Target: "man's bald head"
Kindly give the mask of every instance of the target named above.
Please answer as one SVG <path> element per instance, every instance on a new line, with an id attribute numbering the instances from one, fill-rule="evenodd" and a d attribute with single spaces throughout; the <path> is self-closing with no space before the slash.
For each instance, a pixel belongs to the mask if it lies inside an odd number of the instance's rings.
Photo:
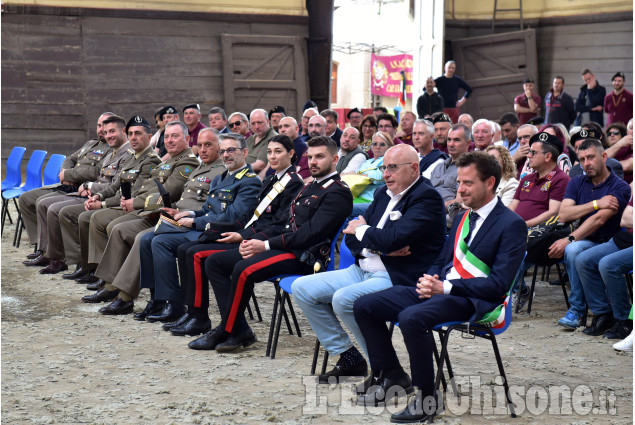
<path id="1" fill-rule="evenodd" d="M 384 156 L 383 165 L 385 169 L 383 175 L 387 187 L 393 194 L 397 194 L 403 191 L 411 185 L 419 177 L 419 156 L 417 152 L 412 146 L 404 144 L 400 144 L 390 148 Z"/>
<path id="2" fill-rule="evenodd" d="M 340 145 L 341 149 L 345 152 L 350 152 L 354 150 L 358 147 L 359 143 L 359 131 L 353 127 L 349 127 L 344 130 L 341 136 Z"/>
<path id="3" fill-rule="evenodd" d="M 315 115 L 309 119 L 308 127 L 309 135 L 310 137 L 325 136 L 326 134 L 326 119 L 320 115 Z"/>

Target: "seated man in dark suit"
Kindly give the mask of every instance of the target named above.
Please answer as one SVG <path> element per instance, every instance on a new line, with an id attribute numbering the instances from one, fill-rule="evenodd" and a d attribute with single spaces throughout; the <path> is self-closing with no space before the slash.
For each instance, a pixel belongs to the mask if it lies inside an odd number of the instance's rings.
<path id="1" fill-rule="evenodd" d="M 354 305 L 354 315 L 366 341 L 372 370 L 371 375 L 365 382 L 357 404 L 376 405 L 389 399 L 395 392 L 386 390 L 395 385 L 402 387 L 408 394 L 417 388 L 416 393 L 403 411 L 393 414 L 391 421 L 404 423 L 424 421 L 437 411 L 437 401 L 434 397 L 433 337 L 432 330 L 435 325 L 449 321 L 477 321 L 502 303 L 526 250 L 526 226 L 523 220 L 507 208 L 495 195 L 501 172 L 499 164 L 480 152 L 470 152 L 457 159 L 459 191 L 464 204 L 471 209 L 456 217 L 451 228 L 450 236 L 435 264 L 420 279 L 416 287 L 398 286 L 359 298 Z M 386 325 L 387 321 L 398 322 L 410 357 L 412 381 L 400 365 Z"/>
<path id="2" fill-rule="evenodd" d="M 331 356 L 341 355 L 333 370 L 319 377 L 319 383 L 329 383 L 329 377 L 352 376 L 365 376 L 367 371 L 367 363 L 340 324 L 338 317 L 353 334 L 362 350 L 366 352 L 364 339 L 353 317 L 353 304 L 358 297 L 398 285 L 414 286 L 417 278 L 427 271 L 438 255 L 443 245 L 445 220 L 443 200 L 427 179 L 419 176 L 418 155 L 415 149 L 408 145 L 402 144 L 390 148 L 385 154 L 382 168 L 386 185 L 376 190 L 374 199 L 363 216 L 349 222 L 345 231 L 347 244 L 358 263 L 345 269 L 301 277 L 292 284 L 292 292 L 320 341 Z M 415 236 L 423 234 L 428 237 L 424 238 Z"/>

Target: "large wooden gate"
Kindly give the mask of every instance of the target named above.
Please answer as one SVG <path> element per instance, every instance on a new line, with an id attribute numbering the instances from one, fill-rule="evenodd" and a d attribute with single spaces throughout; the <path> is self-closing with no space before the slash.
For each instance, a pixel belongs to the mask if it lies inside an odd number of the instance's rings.
<path id="1" fill-rule="evenodd" d="M 514 97 L 523 92 L 522 81 L 528 76 L 535 80 L 535 90 L 538 90 L 538 63 L 536 49 L 536 35 L 534 29 L 492 35 L 453 40 L 452 45 L 453 55 L 457 63 L 456 75 L 462 77 L 473 88 L 473 92 L 467 103 L 461 108 L 461 113 L 469 113 L 475 118 L 485 118 L 497 120 L 502 113 L 513 111 L 513 103 Z"/>
<path id="2" fill-rule="evenodd" d="M 221 38 L 225 109 L 229 111 L 243 111 L 247 113 L 257 107 L 269 109 L 277 105 L 285 105 L 287 115 L 300 119 L 302 112 L 302 106 L 308 99 L 308 78 L 304 40 L 300 37 L 286 36 L 258 36 L 222 34 Z"/>

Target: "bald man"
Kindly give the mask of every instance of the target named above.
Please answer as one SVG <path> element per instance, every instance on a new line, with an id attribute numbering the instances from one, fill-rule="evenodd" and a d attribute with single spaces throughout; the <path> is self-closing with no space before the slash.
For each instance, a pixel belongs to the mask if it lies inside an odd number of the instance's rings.
<path id="1" fill-rule="evenodd" d="M 339 159 L 336 168 L 337 172 L 341 174 L 350 174 L 355 173 L 359 170 L 361 165 L 368 159 L 368 155 L 359 147 L 359 131 L 353 127 L 348 127 L 342 134 L 340 140 Z"/>
<path id="2" fill-rule="evenodd" d="M 349 222 L 348 227 L 344 230 L 347 245 L 359 262 L 345 269 L 299 277 L 292 285 L 292 292 L 320 341 L 331 356 L 340 355 L 336 368 L 318 377 L 320 383 L 337 383 L 339 378 L 345 376 L 366 376 L 368 364 L 340 324 L 340 319 L 351 332 L 362 350 L 367 354 L 365 341 L 353 316 L 353 304 L 359 297 L 398 285 L 414 286 L 419 278 L 433 263 L 440 252 L 445 240 L 445 217 L 443 200 L 427 179 L 420 177 L 418 153 L 412 146 L 402 144 L 390 148 L 385 154 L 383 164 L 386 185 L 377 190 L 373 201 L 362 217 Z"/>

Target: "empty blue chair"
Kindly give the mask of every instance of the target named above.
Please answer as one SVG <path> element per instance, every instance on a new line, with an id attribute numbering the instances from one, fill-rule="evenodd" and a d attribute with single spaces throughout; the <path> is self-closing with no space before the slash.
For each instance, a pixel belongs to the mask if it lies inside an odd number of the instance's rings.
<path id="1" fill-rule="evenodd" d="M 18 233 L 17 230 L 21 228 L 22 224 L 21 217 L 16 199 L 22 194 L 30 190 L 38 188 L 42 186 L 42 168 L 47 152 L 41 150 L 37 150 L 32 153 L 27 165 L 27 175 L 25 184 L 18 188 L 14 189 L 10 189 L 2 192 L 3 201 L 7 201 L 7 206 L 3 212 L 2 221 L 2 228 L 0 231 L 3 231 L 4 224 L 8 210 L 8 201 L 12 199 L 16 208 L 18 211 L 18 218 L 16 222 L 16 237 Z M 14 238 L 14 246 L 16 243 L 15 236 Z"/>
<path id="2" fill-rule="evenodd" d="M 0 185 L 0 191 L 17 188 L 21 185 L 21 163 L 26 150 L 24 147 L 14 147 L 11 152 L 7 161 L 6 168 L 6 176 Z M 10 222 L 13 223 L 11 215 L 8 212 L 8 203 L 2 198 L 2 211 L 1 213 L 3 218 L 2 222 L 4 225 L 4 216 L 8 217 Z"/>
<path id="3" fill-rule="evenodd" d="M 7 161 L 6 168 L 6 176 L 0 185 L 0 190 L 3 191 L 19 187 L 21 184 L 21 163 L 26 151 L 25 147 L 14 147 L 11 152 Z"/>
<path id="4" fill-rule="evenodd" d="M 43 186 L 53 185 L 59 183 L 59 173 L 61 169 L 61 166 L 66 158 L 66 155 L 56 154 L 52 154 L 49 159 L 43 173 Z"/>

